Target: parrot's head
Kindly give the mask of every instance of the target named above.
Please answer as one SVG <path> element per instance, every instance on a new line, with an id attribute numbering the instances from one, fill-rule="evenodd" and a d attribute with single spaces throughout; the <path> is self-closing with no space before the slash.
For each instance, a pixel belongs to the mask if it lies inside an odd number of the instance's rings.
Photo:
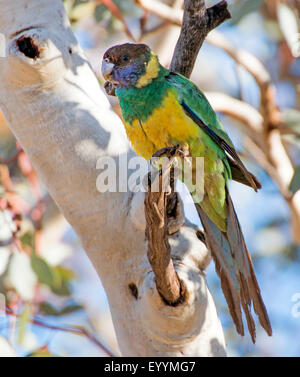
<path id="1" fill-rule="evenodd" d="M 135 87 L 140 88 L 148 84 L 159 75 L 160 65 L 157 57 L 146 44 L 141 44 L 125 43 L 127 44 L 117 45 L 110 48 L 106 51 L 103 57 L 102 68 L 102 73 L 103 77 L 117 88 L 120 87 L 128 87 L 126 88 Z"/>

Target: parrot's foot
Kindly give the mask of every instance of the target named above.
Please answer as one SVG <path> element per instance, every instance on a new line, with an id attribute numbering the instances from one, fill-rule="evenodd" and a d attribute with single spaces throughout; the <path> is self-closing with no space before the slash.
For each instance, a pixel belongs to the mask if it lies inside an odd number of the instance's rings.
<path id="1" fill-rule="evenodd" d="M 183 148 L 178 145 L 175 146 L 162 148 L 154 153 L 151 159 L 151 164 L 155 169 L 153 172 L 153 168 L 149 175 L 150 181 L 153 182 L 157 175 L 162 175 L 163 190 L 167 195 L 171 195 L 174 191 L 175 187 L 175 183 L 180 172 L 176 167 L 178 166 L 178 161 L 176 157 L 183 159 L 187 157 L 188 153 L 188 148 Z"/>
<path id="2" fill-rule="evenodd" d="M 144 184 L 147 188 L 148 192 L 157 192 L 161 195 L 165 195 L 167 199 L 165 203 L 166 207 L 165 209 L 167 217 L 167 226 L 169 235 L 176 233 L 184 225 L 185 219 L 182 201 L 179 196 L 175 191 L 175 184 L 179 173 L 176 168 L 176 157 L 182 158 L 186 158 L 189 152 L 187 148 L 183 148 L 178 145 L 171 147 L 166 147 L 161 149 L 154 154 L 151 163 L 155 169 L 152 169 L 145 178 Z M 167 157 L 167 161 L 163 160 L 159 160 L 164 157 Z"/>
<path id="3" fill-rule="evenodd" d="M 107 81 L 106 81 L 104 85 L 104 88 L 107 94 L 111 96 L 116 96 L 115 92 L 116 88 L 115 87 L 111 82 Z"/>
<path id="4" fill-rule="evenodd" d="M 173 178 L 174 183 L 178 177 L 181 173 L 180 170 L 176 169 L 179 165 L 177 157 L 183 160 L 187 160 L 187 162 L 190 166 L 190 162 L 188 158 L 189 154 L 189 149 L 188 145 L 179 146 L 181 145 L 177 145 L 175 146 L 165 147 L 155 152 L 152 157 L 151 161 L 151 165 L 160 171 L 164 166 L 164 170 L 171 170 L 171 174 Z M 168 160 L 167 162 L 159 159 L 166 157 Z"/>
<path id="5" fill-rule="evenodd" d="M 172 158 L 177 156 L 183 158 L 187 157 L 189 154 L 189 149 L 187 145 L 179 146 L 181 145 L 175 145 L 177 146 L 167 147 L 163 148 L 155 152 L 152 157 L 155 158 L 165 157 Z"/>

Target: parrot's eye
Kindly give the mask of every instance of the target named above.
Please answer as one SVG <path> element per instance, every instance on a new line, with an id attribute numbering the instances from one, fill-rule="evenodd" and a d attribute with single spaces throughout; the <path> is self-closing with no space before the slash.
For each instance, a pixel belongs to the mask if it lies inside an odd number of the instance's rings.
<path id="1" fill-rule="evenodd" d="M 130 60 L 129 56 L 127 55 L 123 55 L 122 57 L 122 61 L 126 62 Z"/>
<path id="2" fill-rule="evenodd" d="M 107 57 L 103 60 L 107 63 L 110 63 L 110 58 Z"/>

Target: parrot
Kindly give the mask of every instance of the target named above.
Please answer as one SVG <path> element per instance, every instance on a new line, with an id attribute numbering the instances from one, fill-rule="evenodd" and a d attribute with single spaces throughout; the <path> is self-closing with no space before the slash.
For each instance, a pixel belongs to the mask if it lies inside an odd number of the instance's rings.
<path id="1" fill-rule="evenodd" d="M 144 43 L 125 43 L 111 47 L 104 53 L 101 68 L 103 77 L 112 88 L 119 101 L 123 121 L 127 136 L 133 148 L 137 154 L 148 160 L 160 149 L 175 146 L 188 146 L 190 157 L 204 157 L 204 193 L 201 202 L 197 197 L 193 198 L 204 229 L 205 241 L 212 254 L 216 271 L 221 281 L 221 287 L 228 305 L 229 310 L 237 331 L 240 335 L 244 336 L 243 310 L 253 344 L 256 338 L 256 329 L 252 308 L 257 315 L 260 323 L 270 337 L 273 333 L 266 308 L 263 301 L 252 263 L 228 189 L 228 180 L 233 180 L 251 187 L 256 191 L 261 188 L 261 184 L 255 176 L 247 170 L 237 153 L 231 140 L 203 92 L 189 79 L 162 66 L 157 55 Z"/>

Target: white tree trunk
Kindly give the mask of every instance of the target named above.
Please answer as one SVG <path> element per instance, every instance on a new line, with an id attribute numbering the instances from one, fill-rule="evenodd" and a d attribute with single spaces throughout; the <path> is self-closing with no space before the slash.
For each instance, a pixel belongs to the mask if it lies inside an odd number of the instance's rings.
<path id="1" fill-rule="evenodd" d="M 8 123 L 66 218 L 78 234 L 100 277 L 107 294 L 114 324 L 121 351 L 124 356 L 224 356 L 225 352 L 223 332 L 201 268 L 205 269 L 208 257 L 206 249 L 196 237 L 194 228 L 185 226 L 171 238 L 172 254 L 175 258 L 175 266 L 180 278 L 184 280 L 188 292 L 186 302 L 176 307 L 166 306 L 157 293 L 153 274 L 147 259 L 147 245 L 145 240 L 144 193 L 99 193 L 96 188 L 96 181 L 100 171 L 96 169 L 97 159 L 102 156 L 116 156 L 128 153 L 128 145 L 120 119 L 113 112 L 71 30 L 61 0 L 0 0 L 0 32 L 5 35 L 7 56 L 0 59 L 0 106 Z M 33 58 L 27 57 L 18 49 L 23 37 L 31 39 L 38 49 L 38 57 Z M 138 300 L 134 297 L 127 286 L 133 282 L 138 288 Z"/>

